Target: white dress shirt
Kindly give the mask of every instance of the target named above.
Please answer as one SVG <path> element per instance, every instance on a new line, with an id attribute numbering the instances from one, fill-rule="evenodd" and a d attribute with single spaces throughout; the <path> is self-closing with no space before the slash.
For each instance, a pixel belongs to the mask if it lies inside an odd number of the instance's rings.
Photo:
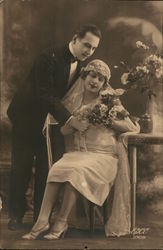
<path id="1" fill-rule="evenodd" d="M 68 85 L 70 84 L 75 74 L 75 73 L 77 66 L 77 61 L 73 62 L 72 62 L 70 66 L 70 72 L 69 76 Z M 73 52 L 72 42 L 70 42 L 69 45 L 69 49 L 73 56 L 76 57 L 74 51 Z"/>

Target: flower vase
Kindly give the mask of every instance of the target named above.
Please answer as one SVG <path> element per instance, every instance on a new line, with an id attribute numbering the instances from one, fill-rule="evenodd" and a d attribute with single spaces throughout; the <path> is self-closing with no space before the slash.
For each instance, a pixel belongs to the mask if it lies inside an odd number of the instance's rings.
<path id="1" fill-rule="evenodd" d="M 152 108 L 152 102 L 151 98 L 148 97 L 147 99 L 146 106 L 146 110 L 145 114 L 141 115 L 140 118 L 139 122 L 140 126 L 140 132 L 143 133 L 151 133 L 153 129 L 153 121 L 151 113 L 153 112 L 151 112 Z"/>

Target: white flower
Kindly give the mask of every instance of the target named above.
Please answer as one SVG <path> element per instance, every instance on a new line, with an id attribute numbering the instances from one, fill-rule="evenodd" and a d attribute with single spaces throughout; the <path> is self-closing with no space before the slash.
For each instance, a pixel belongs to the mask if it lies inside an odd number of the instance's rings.
<path id="1" fill-rule="evenodd" d="M 114 89 L 113 89 L 109 87 L 106 89 L 101 91 L 100 93 L 102 96 L 111 95 L 111 96 L 115 94 L 115 93 Z"/>
<path id="2" fill-rule="evenodd" d="M 136 70 L 139 71 L 140 71 L 142 67 L 140 66 L 136 66 Z"/>
<path id="3" fill-rule="evenodd" d="M 161 79 L 159 78 L 163 77 L 163 66 L 157 69 L 156 70 L 155 75 L 157 79 Z"/>
<path id="4" fill-rule="evenodd" d="M 149 72 L 149 68 L 148 70 L 146 66 L 144 66 L 143 69 L 144 72 L 148 74 Z"/>
<path id="5" fill-rule="evenodd" d="M 110 109 L 109 113 L 109 117 L 113 119 L 117 119 L 117 113 L 122 111 L 124 109 L 122 105 L 120 104 L 122 103 L 115 105 Z"/>
<path id="6" fill-rule="evenodd" d="M 114 105 L 112 109 L 113 110 L 117 112 L 120 112 L 124 109 L 122 105 L 121 104 L 120 102 L 119 105 Z"/>
<path id="7" fill-rule="evenodd" d="M 146 66 L 136 66 L 136 69 L 139 73 L 139 71 L 143 71 L 143 72 L 148 74 L 149 72 L 149 71 Z"/>
<path id="8" fill-rule="evenodd" d="M 109 112 L 109 118 L 116 119 L 117 117 L 117 110 L 114 109 L 114 106 Z"/>
<path id="9" fill-rule="evenodd" d="M 101 116 L 105 115 L 105 114 L 108 109 L 108 108 L 105 104 L 101 104 L 100 106 L 100 110 Z"/>
<path id="10" fill-rule="evenodd" d="M 142 48 L 146 50 L 150 49 L 149 48 L 149 47 L 140 41 L 137 41 L 136 44 L 137 48 Z"/>
<path id="11" fill-rule="evenodd" d="M 121 82 L 124 86 L 125 85 L 129 82 L 128 79 L 129 73 L 123 73 L 123 75 L 121 77 Z"/>
<path id="12" fill-rule="evenodd" d="M 159 64 L 157 65 L 162 65 L 162 61 L 161 57 L 159 57 L 156 55 L 150 54 L 152 55 L 148 56 L 145 60 L 145 63 L 149 63 L 153 62 Z"/>
<path id="13" fill-rule="evenodd" d="M 119 98 L 118 97 L 114 97 L 112 100 L 112 104 L 116 106 L 122 105 L 121 104 L 121 102 Z"/>
<path id="14" fill-rule="evenodd" d="M 125 90 L 124 89 L 118 88 L 119 89 L 115 89 L 115 96 L 120 96 L 124 94 Z"/>
<path id="15" fill-rule="evenodd" d="M 143 43 L 141 41 L 137 41 L 136 44 L 137 48 L 140 48 L 141 47 Z"/>

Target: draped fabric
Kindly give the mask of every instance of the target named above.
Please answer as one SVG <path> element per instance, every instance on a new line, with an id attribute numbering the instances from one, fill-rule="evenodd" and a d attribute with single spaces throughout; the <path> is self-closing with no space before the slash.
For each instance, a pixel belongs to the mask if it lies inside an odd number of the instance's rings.
<path id="1" fill-rule="evenodd" d="M 120 135 L 117 142 L 118 162 L 118 169 L 116 177 L 114 181 L 114 194 L 111 214 L 108 217 L 108 219 L 105 225 L 105 233 L 107 237 L 111 235 L 118 236 L 124 235 L 130 233 L 130 221 L 131 217 L 130 210 L 130 173 L 128 159 L 127 145 L 127 141 L 128 135 L 134 133 L 138 133 L 140 129 L 138 124 L 133 124 L 129 119 L 128 128 L 129 132 Z M 84 86 L 83 81 L 80 77 L 74 85 L 62 100 L 66 108 L 72 113 L 76 111 L 81 106 L 83 98 Z M 50 154 L 51 152 L 50 143 L 50 139 L 48 133 L 48 129 L 46 131 L 48 149 L 49 157 L 49 162 L 51 165 L 51 158 Z M 53 118 L 48 116 L 46 121 L 45 128 L 47 128 L 50 124 L 54 124 L 57 122 L 52 119 Z M 72 138 L 68 141 L 71 142 Z"/>

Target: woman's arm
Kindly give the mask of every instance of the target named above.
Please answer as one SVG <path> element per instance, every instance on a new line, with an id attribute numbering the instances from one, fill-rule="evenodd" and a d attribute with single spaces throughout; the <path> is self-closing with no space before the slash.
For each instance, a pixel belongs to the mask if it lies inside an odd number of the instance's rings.
<path id="1" fill-rule="evenodd" d="M 64 126 L 61 127 L 61 133 L 64 135 L 66 135 L 74 133 L 74 132 L 78 130 L 74 128 L 73 123 L 75 122 L 79 128 L 78 131 L 83 132 L 88 129 L 89 125 L 88 121 L 84 120 L 79 121 L 76 116 L 74 116 L 72 115 L 67 121 Z"/>
<path id="2" fill-rule="evenodd" d="M 129 117 L 125 117 L 123 120 L 119 120 L 111 119 L 112 123 L 112 128 L 120 132 L 134 132 L 138 130 L 138 126 L 139 126 L 138 124 L 136 125 L 133 123 Z"/>

